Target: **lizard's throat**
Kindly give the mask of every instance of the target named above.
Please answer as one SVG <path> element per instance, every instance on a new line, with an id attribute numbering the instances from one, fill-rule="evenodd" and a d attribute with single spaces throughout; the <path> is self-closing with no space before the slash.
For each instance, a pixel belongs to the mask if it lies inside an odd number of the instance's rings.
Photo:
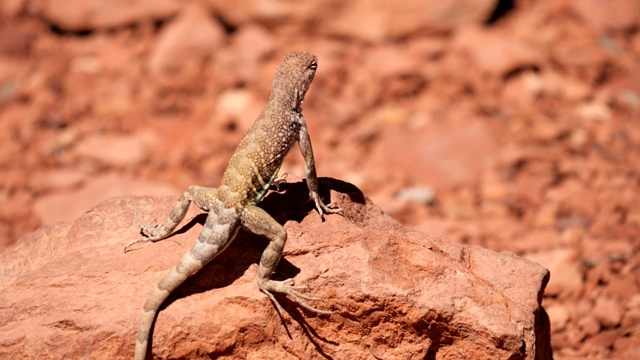
<path id="1" fill-rule="evenodd" d="M 297 89 L 286 91 L 279 89 L 273 89 L 270 98 L 270 102 L 280 104 L 280 106 L 289 109 L 299 112 L 304 99 L 306 93 L 306 89 L 302 91 Z"/>

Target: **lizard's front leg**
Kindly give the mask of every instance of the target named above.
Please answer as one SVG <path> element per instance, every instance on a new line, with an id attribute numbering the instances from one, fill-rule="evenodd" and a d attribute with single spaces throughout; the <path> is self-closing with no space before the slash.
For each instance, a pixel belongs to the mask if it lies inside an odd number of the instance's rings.
<path id="1" fill-rule="evenodd" d="M 182 221 L 187 212 L 190 203 L 192 202 L 203 210 L 208 211 L 211 202 L 217 195 L 217 189 L 194 185 L 187 188 L 174 205 L 164 225 L 153 225 L 155 219 L 147 225 L 143 224 L 139 219 L 136 212 L 134 215 L 135 222 L 139 225 L 146 237 L 133 241 L 125 245 L 125 253 L 131 245 L 142 242 L 155 242 L 163 239 L 169 236 L 180 222 Z"/>
<path id="2" fill-rule="evenodd" d="M 281 317 L 284 311 L 273 295 L 274 291 L 288 295 L 297 303 L 301 306 L 313 312 L 324 314 L 330 314 L 333 312 L 317 309 L 307 304 L 302 300 L 321 300 L 318 298 L 310 297 L 299 292 L 296 290 L 306 288 L 306 286 L 290 286 L 294 279 L 289 279 L 282 281 L 271 280 L 270 278 L 280 260 L 286 242 L 287 236 L 285 228 L 276 221 L 264 210 L 254 205 L 249 205 L 243 211 L 240 217 L 241 225 L 250 232 L 267 237 L 271 241 L 261 256 L 257 278 L 257 282 L 260 290 L 267 295 L 274 304 Z"/>
<path id="3" fill-rule="evenodd" d="M 313 200 L 320 215 L 322 217 L 325 212 L 331 214 L 340 212 L 341 208 L 332 207 L 332 204 L 326 205 L 322 202 L 318 193 L 318 183 L 312 147 L 309 135 L 304 121 L 300 129 L 299 142 L 300 149 L 305 161 L 305 172 L 307 184 L 308 185 L 310 198 Z"/>

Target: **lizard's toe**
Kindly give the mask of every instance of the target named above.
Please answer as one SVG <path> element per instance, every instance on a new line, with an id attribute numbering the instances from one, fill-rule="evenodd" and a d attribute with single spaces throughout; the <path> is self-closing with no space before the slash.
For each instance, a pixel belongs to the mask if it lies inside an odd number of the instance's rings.
<path id="1" fill-rule="evenodd" d="M 316 301 L 322 299 L 305 295 L 295 290 L 300 289 L 306 289 L 306 286 L 291 286 L 286 284 L 294 282 L 292 278 L 282 281 L 267 280 L 259 285 L 261 291 L 267 294 L 276 307 L 279 313 L 283 310 L 279 303 L 272 294 L 274 292 L 282 293 L 287 295 L 299 305 L 310 311 L 321 314 L 332 314 L 332 311 L 320 310 L 304 302 L 303 300 Z"/>

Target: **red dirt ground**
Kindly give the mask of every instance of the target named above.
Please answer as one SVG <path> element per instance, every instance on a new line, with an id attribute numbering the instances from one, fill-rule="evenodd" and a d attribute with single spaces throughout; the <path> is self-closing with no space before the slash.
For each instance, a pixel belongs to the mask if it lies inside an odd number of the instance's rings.
<path id="1" fill-rule="evenodd" d="M 45 223 L 73 220 L 104 198 L 126 193 L 176 195 L 189 184 L 217 185 L 235 147 L 264 104 L 276 66 L 287 51 L 306 50 L 319 55 L 319 69 L 304 106 L 320 176 L 335 177 L 354 183 L 391 215 L 410 227 L 499 251 L 512 251 L 548 266 L 552 278 L 543 301 L 552 323 L 552 342 L 555 358 L 633 358 L 640 350 L 640 43 L 640 1 L 510 1 L 460 2 L 469 5 L 449 12 L 437 3 L 423 6 L 427 9 L 397 9 L 383 1 L 311 2 L 288 7 L 276 1 L 263 8 L 248 0 L 230 6 L 221 1 L 132 1 L 132 8 L 116 11 L 110 2 L 6 0 L 0 4 L 0 250 Z M 282 171 L 303 175 L 301 158 L 295 150 Z"/>

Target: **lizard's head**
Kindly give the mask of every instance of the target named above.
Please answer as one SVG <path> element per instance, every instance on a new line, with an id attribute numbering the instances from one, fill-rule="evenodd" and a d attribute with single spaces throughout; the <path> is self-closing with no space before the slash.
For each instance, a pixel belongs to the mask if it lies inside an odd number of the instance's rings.
<path id="1" fill-rule="evenodd" d="M 294 52 L 285 55 L 282 63 L 278 69 L 272 85 L 272 92 L 271 96 L 286 95 L 293 95 L 296 107 L 300 106 L 309 87 L 314 77 L 317 67 L 317 56 L 306 52 Z"/>

